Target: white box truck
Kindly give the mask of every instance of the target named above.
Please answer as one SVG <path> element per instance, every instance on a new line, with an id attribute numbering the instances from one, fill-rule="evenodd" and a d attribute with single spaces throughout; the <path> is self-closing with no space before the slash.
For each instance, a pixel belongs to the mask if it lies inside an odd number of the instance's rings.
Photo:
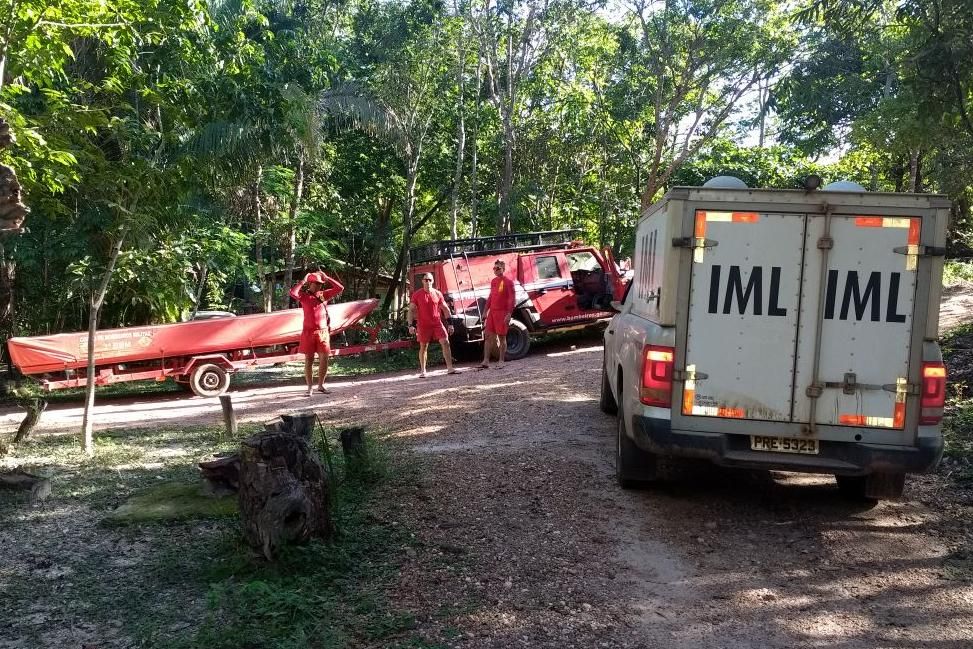
<path id="1" fill-rule="evenodd" d="M 900 497 L 906 475 L 935 469 L 944 450 L 941 426 L 945 397 L 945 371 L 937 340 L 942 268 L 949 204 L 944 196 L 868 192 L 850 183 L 836 183 L 821 190 L 776 190 L 713 186 L 674 188 L 644 213 L 636 228 L 635 278 L 606 331 L 600 408 L 618 415 L 616 466 L 618 480 L 625 488 L 656 479 L 659 456 L 703 457 L 723 466 L 835 474 L 840 490 L 856 497 L 871 499 Z"/>

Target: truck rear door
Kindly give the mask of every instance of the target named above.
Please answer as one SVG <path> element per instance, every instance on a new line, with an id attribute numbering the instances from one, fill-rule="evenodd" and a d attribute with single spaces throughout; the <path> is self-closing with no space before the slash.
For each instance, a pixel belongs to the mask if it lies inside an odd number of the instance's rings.
<path id="1" fill-rule="evenodd" d="M 911 437 L 890 437 L 891 432 L 904 430 L 917 281 L 917 251 L 921 225 L 920 217 L 890 217 L 847 214 L 809 219 L 805 269 L 807 289 L 802 297 L 802 336 L 796 368 L 796 384 L 801 398 L 795 401 L 794 419 L 824 425 L 887 429 L 881 439 L 890 443 L 906 443 Z M 818 365 L 815 381 L 815 358 Z"/>
<path id="2" fill-rule="evenodd" d="M 695 241 L 707 245 L 715 241 L 715 246 L 694 248 L 685 352 L 686 377 L 681 408 L 681 415 L 788 422 L 792 420 L 795 357 L 797 350 L 798 322 L 806 219 L 804 214 L 707 211 L 700 210 L 695 213 Z"/>
<path id="3" fill-rule="evenodd" d="M 917 285 L 916 258 L 921 224 L 920 217 L 843 214 L 697 211 L 695 215 L 694 247 L 685 342 L 685 377 L 680 416 L 692 418 L 712 417 L 781 423 L 775 427 L 749 427 L 760 434 L 803 435 L 816 430 L 822 439 L 844 439 L 843 427 L 875 428 L 880 435 L 864 435 L 863 440 L 907 444 L 911 438 L 904 433 L 913 339 L 913 313 Z"/>

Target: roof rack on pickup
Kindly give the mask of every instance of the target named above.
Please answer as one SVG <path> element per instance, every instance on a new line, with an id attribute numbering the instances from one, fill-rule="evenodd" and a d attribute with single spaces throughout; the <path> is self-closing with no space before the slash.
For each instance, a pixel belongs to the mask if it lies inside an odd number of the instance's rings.
<path id="1" fill-rule="evenodd" d="M 497 251 L 504 251 L 508 252 L 547 248 L 567 248 L 573 240 L 577 239 L 580 232 L 579 228 L 528 233 L 520 233 L 508 235 L 439 241 L 411 248 L 410 259 L 412 264 L 448 259 L 455 255 L 475 256 Z"/>

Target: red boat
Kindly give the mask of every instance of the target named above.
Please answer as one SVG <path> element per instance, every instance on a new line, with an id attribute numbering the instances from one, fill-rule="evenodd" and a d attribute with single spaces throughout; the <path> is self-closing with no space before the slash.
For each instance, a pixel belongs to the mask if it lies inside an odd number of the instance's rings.
<path id="1" fill-rule="evenodd" d="M 302 309 L 289 309 L 270 313 L 171 324 L 101 330 L 95 336 L 96 385 L 106 385 L 117 382 L 152 379 L 161 381 L 169 377 L 187 386 L 197 395 L 210 397 L 222 394 L 229 386 L 231 373 L 241 369 L 304 359 L 297 351 L 303 323 Z M 12 363 L 23 373 L 39 379 L 46 391 L 87 385 L 88 332 L 77 332 L 44 336 L 11 338 L 8 343 Z M 379 327 L 366 328 L 358 323 L 377 307 L 379 300 L 373 299 L 328 305 L 332 337 L 351 329 L 359 329 L 366 334 L 368 342 L 359 345 L 333 346 L 331 356 L 338 356 L 408 347 L 413 342 L 404 340 L 382 343 L 377 342 Z"/>

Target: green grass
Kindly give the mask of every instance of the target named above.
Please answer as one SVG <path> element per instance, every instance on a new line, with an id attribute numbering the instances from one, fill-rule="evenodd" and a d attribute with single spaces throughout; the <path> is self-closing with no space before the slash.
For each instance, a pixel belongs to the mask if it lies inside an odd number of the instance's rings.
<path id="1" fill-rule="evenodd" d="M 948 286 L 962 282 L 973 282 L 973 262 L 969 261 L 947 260 L 944 265 L 943 276 L 943 282 L 944 286 Z"/>
<path id="2" fill-rule="evenodd" d="M 89 460 L 79 450 L 76 436 L 41 436 L 14 447 L 10 459 L 23 468 L 52 477 L 54 493 L 41 508 L 29 508 L 25 496 L 0 492 L 0 512 L 6 534 L 20 537 L 20 548 L 30 548 L 5 567 L 0 596 L 11 603 L 2 619 L 12 624 L 34 613 L 38 602 L 63 629 L 83 621 L 105 629 L 116 623 L 135 646 L 166 648 L 310 648 L 366 646 L 430 648 L 413 631 L 417 622 L 384 595 L 397 575 L 400 558 L 414 537 L 400 525 L 392 525 L 376 514 L 396 490 L 419 479 L 413 469 L 394 456 L 386 445 L 370 432 L 366 458 L 353 467 L 345 467 L 335 429 L 326 431 L 333 474 L 333 512 L 338 535 L 331 541 L 290 548 L 274 563 L 268 563 L 243 544 L 236 518 L 224 509 L 196 511 L 192 520 L 156 519 L 109 525 L 114 508 L 134 496 L 156 503 L 186 497 L 188 486 L 199 484 L 195 461 L 207 454 L 236 447 L 239 440 L 221 440 L 219 428 L 188 428 L 114 433 L 96 438 L 97 456 Z M 0 641 L 9 632 L 33 647 L 49 643 L 50 624 L 0 629 Z M 45 571 L 67 569 L 67 577 L 44 578 Z M 240 434 L 256 432 L 253 426 Z"/>

